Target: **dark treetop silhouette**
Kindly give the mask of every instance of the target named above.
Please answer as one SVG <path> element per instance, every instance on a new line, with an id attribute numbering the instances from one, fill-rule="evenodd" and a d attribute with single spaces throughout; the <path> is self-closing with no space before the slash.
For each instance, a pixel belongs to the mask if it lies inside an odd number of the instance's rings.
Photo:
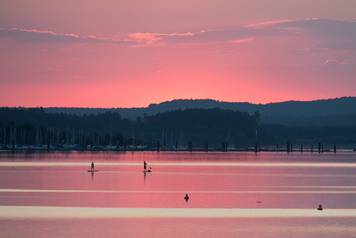
<path id="1" fill-rule="evenodd" d="M 148 116 L 138 117 L 134 120 L 124 118 L 118 113 L 109 112 L 86 115 L 78 115 L 59 113 L 48 113 L 40 108 L 29 109 L 21 108 L 1 108 L 0 113 L 0 147 L 5 148 L 17 148 L 21 146 L 35 145 L 50 148 L 100 149 L 105 146 L 114 149 L 140 148 L 153 149 L 170 149 L 185 148 L 191 151 L 195 148 L 206 149 L 221 149 L 226 150 L 230 147 L 246 148 L 257 144 L 272 145 L 290 143 L 311 145 L 322 142 L 331 145 L 337 144 L 353 146 L 356 142 L 356 126 L 289 126 L 274 124 L 265 124 L 260 119 L 260 112 L 251 113 L 214 108 L 210 109 L 194 109 L 176 110 Z"/>

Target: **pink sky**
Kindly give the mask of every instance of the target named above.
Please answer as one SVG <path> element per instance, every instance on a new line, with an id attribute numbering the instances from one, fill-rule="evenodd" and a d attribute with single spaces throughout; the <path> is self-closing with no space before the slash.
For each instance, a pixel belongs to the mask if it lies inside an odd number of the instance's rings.
<path id="1" fill-rule="evenodd" d="M 305 100 L 356 95 L 356 1 L 352 0 L 265 0 L 192 0 L 188 1 L 140 0 L 123 1 L 117 0 L 79 0 L 75 1 L 3 0 L 0 9 L 0 106 L 50 106 L 117 107 L 145 106 L 151 103 L 180 98 L 210 98 L 228 101 L 247 101 L 261 103 L 289 100 Z"/>

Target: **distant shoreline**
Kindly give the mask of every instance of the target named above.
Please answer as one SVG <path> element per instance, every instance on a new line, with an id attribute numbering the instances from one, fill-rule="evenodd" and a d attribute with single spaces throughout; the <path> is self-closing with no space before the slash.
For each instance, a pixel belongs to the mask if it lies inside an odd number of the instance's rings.
<path id="1" fill-rule="evenodd" d="M 285 149 L 262 148 L 257 151 L 253 148 L 233 148 L 225 150 L 217 149 L 212 148 L 207 150 L 203 148 L 193 148 L 192 150 L 188 149 L 162 149 L 158 150 L 153 148 L 151 149 L 63 149 L 53 148 L 49 149 L 29 148 L 17 148 L 13 149 L 9 148 L 5 149 L 0 149 L 0 153 L 21 152 L 80 152 L 137 152 L 171 152 L 171 153 L 175 152 L 179 153 L 180 152 L 186 152 L 190 153 L 197 152 L 204 152 L 208 153 L 211 152 L 215 153 L 218 152 L 223 153 L 244 152 L 259 153 L 263 152 L 284 153 L 303 153 L 318 154 L 322 154 L 326 153 L 331 154 L 346 152 L 356 152 L 356 148 L 351 147 L 349 146 L 340 148 L 335 151 L 331 148 L 325 149 L 322 151 L 314 150 L 309 149 L 311 148 L 301 150 L 301 149 L 296 148 L 290 151 L 284 148 Z"/>

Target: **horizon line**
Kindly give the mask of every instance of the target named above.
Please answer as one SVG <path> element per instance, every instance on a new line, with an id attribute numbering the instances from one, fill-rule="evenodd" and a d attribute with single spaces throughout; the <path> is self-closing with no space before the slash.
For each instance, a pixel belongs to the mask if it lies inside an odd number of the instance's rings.
<path id="1" fill-rule="evenodd" d="M 208 100 L 217 102 L 222 103 L 239 103 L 243 104 L 264 105 L 277 104 L 295 102 L 312 102 L 323 101 L 343 99 L 352 98 L 356 98 L 356 95 L 352 96 L 344 96 L 325 98 L 317 98 L 308 100 L 304 100 L 292 99 L 280 101 L 273 101 L 265 103 L 261 103 L 248 101 L 233 101 L 223 100 L 211 98 L 180 98 L 170 99 L 164 100 L 160 102 L 154 102 L 147 104 L 144 106 L 131 106 L 117 107 L 83 106 L 38 106 L 40 105 L 32 106 L 22 106 L 20 105 L 16 106 L 12 106 L 0 105 L 0 108 L 24 108 L 28 109 L 35 108 L 57 108 L 80 109 L 140 109 L 147 108 L 151 106 L 177 101 L 189 101 L 187 100 L 196 101 L 201 101 Z"/>

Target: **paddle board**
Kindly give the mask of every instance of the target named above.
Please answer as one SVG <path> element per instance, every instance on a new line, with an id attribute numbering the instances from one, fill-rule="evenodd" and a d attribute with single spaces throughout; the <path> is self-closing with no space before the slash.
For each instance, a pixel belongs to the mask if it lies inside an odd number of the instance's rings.
<path id="1" fill-rule="evenodd" d="M 99 172 L 99 170 L 89 170 L 86 172 L 93 172 L 91 173 L 95 172 Z"/>

